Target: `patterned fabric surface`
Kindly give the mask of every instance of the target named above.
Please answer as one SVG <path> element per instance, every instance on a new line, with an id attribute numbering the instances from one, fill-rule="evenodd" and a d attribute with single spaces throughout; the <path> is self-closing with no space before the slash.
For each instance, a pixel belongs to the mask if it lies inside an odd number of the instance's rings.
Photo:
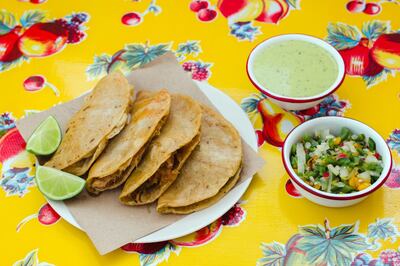
<path id="1" fill-rule="evenodd" d="M 400 1 L 396 0 L 218 0 L 178 1 L 156 0 L 70 1 L 50 0 L 0 0 L 0 159 L 1 165 L 0 188 L 0 211 L 3 215 L 0 224 L 2 230 L 0 260 L 1 265 L 191 265 L 252 265 L 267 266 L 290 265 L 351 265 L 355 266 L 380 265 L 400 265 L 400 112 Z M 164 242 L 145 244 L 130 243 L 107 255 L 100 256 L 85 234 L 68 223 L 48 204 L 35 185 L 34 178 L 36 157 L 25 151 L 25 143 L 15 126 L 15 120 L 74 98 L 94 86 L 98 79 L 118 69 L 126 73 L 153 60 L 168 51 L 175 53 L 187 74 L 196 81 L 208 82 L 233 98 L 249 116 L 258 138 L 259 152 L 267 163 L 254 178 L 248 190 L 239 202 L 215 222 L 190 235 Z M 288 178 L 281 161 L 280 151 L 286 134 L 295 126 L 307 120 L 322 116 L 345 116 L 361 120 L 376 129 L 387 141 L 393 155 L 394 167 L 384 187 L 356 206 L 340 209 L 335 209 L 318 206 L 301 197 Z M 267 38 L 284 33 L 304 33 L 324 39 L 336 48 L 344 59 L 347 77 L 338 91 L 313 108 L 297 112 L 286 111 L 272 103 L 254 88 L 247 76 L 245 68 L 247 57 L 256 44 Z"/>

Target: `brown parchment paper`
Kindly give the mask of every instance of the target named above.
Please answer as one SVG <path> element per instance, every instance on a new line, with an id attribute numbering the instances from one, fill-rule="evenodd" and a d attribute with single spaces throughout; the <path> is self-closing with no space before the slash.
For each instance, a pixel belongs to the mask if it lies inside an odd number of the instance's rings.
<path id="1" fill-rule="evenodd" d="M 105 192 L 96 197 L 90 197 L 85 190 L 75 198 L 64 201 L 67 207 L 79 224 L 85 231 L 101 255 L 112 251 L 129 242 L 134 241 L 158 230 L 183 218 L 186 215 L 161 215 L 157 213 L 154 205 L 135 207 L 122 205 L 117 199 L 121 189 Z M 203 103 L 216 109 L 182 68 L 172 53 L 168 53 L 139 69 L 135 70 L 128 75 L 128 80 L 134 87 L 136 92 L 140 90 L 158 90 L 164 88 L 168 89 L 171 93 L 179 93 L 188 95 Z M 40 123 L 51 114 L 56 118 L 61 127 L 62 131 L 65 131 L 69 119 L 82 105 L 85 95 L 73 100 L 56 106 L 48 110 L 30 115 L 17 121 L 17 127 L 26 141 Z M 244 154 L 242 176 L 238 184 L 251 177 L 261 168 L 264 162 L 242 139 Z"/>

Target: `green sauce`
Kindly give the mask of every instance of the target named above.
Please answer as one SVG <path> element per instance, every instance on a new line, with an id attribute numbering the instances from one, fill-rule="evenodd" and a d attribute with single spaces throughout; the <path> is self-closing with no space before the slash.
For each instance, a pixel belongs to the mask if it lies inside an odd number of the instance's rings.
<path id="1" fill-rule="evenodd" d="M 328 89 L 333 84 L 337 77 L 338 73 L 338 66 L 332 55 L 324 49 L 315 44 L 299 40 L 289 40 L 270 45 L 265 47 L 260 50 L 254 59 L 253 72 L 257 81 L 267 89 L 279 95 L 293 97 L 307 97 L 317 95 Z"/>

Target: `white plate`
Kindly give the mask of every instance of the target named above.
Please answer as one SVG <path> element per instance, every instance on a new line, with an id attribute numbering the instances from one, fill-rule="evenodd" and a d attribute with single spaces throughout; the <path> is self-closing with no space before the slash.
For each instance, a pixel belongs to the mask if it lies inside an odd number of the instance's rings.
<path id="1" fill-rule="evenodd" d="M 196 231 L 211 223 L 220 217 L 230 209 L 241 197 L 245 192 L 251 181 L 251 177 L 237 186 L 223 198 L 215 204 L 206 209 L 191 214 L 180 220 L 157 231 L 139 239 L 135 242 L 139 243 L 160 242 L 180 237 Z M 247 116 L 242 110 L 230 97 L 208 84 L 203 82 L 198 82 L 197 84 L 210 100 L 224 116 L 228 120 L 235 126 L 244 140 L 257 152 L 257 141 L 253 127 Z M 60 216 L 74 226 L 82 230 L 82 229 L 69 211 L 63 201 L 55 201 L 48 199 L 49 203 Z"/>

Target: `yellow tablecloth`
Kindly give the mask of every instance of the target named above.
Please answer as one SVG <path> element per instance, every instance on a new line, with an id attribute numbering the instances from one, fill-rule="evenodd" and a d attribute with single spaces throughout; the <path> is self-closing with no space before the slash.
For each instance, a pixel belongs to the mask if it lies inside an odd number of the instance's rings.
<path id="1" fill-rule="evenodd" d="M 400 6 L 397 0 L 366 1 L 256 0 L 214 0 L 195 3 L 190 8 L 202 10 L 195 12 L 189 8 L 190 1 L 115 0 L 111 1 L 0 0 L 0 82 L 1 86 L 0 107 L 0 158 L 2 169 L 0 196 L 1 228 L 0 265 L 159 265 L 321 265 L 400 265 L 399 241 L 400 211 L 400 97 L 400 74 Z M 118 68 L 126 72 L 153 59 L 168 50 L 173 50 L 192 79 L 208 82 L 232 97 L 249 114 L 259 137 L 260 153 L 266 162 L 265 167 L 254 178 L 248 190 L 239 203 L 225 215 L 211 225 L 189 236 L 167 242 L 143 245 L 131 244 L 106 256 L 100 256 L 85 234 L 62 219 L 49 206 L 34 184 L 34 157 L 23 150 L 24 144 L 14 126 L 14 120 L 76 97 L 92 87 L 99 78 Z M 323 115 L 337 115 L 355 118 L 372 126 L 386 139 L 393 153 L 394 167 L 385 186 L 357 206 L 341 209 L 334 209 L 318 206 L 300 197 L 291 184 L 281 162 L 279 145 L 289 129 L 304 120 Z M 346 63 L 347 76 L 340 89 L 316 108 L 295 114 L 281 109 L 267 101 L 252 85 L 246 76 L 245 63 L 250 51 L 259 42 L 269 37 L 285 33 L 304 33 L 326 39 L 340 51 Z"/>

